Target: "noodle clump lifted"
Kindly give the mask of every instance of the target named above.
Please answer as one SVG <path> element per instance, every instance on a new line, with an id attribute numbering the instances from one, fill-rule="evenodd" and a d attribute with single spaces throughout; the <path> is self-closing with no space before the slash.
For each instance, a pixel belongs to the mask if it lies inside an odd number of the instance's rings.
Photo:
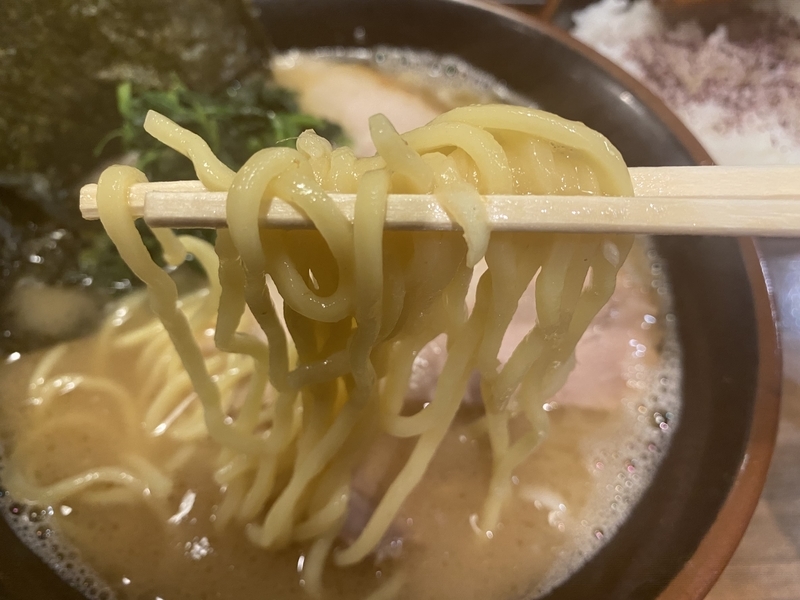
<path id="1" fill-rule="evenodd" d="M 549 425 L 542 405 L 567 379 L 578 339 L 613 292 L 617 273 L 633 243 L 630 235 L 489 232 L 482 194 L 632 195 L 631 180 L 619 154 L 604 137 L 581 124 L 528 108 L 493 105 L 456 109 L 402 136 L 378 114 L 369 123 L 377 155 L 358 159 L 348 147 L 336 148 L 309 130 L 298 137 L 296 149 L 268 148 L 255 153 L 237 173 L 222 164 L 199 137 L 152 111 L 144 125 L 151 135 L 190 158 L 206 189 L 227 192 L 227 229 L 218 230 L 215 245 L 165 230 L 155 231 L 168 265 L 177 266 L 191 253 L 207 274 L 209 289 L 180 298 L 174 279 L 151 259 L 127 207 L 127 189 L 145 177 L 132 167 L 114 166 L 102 173 L 96 194 L 101 221 L 127 264 L 147 286 L 151 307 L 157 318 L 132 329 L 110 316 L 98 336 L 98 365 L 103 365 L 103 344 L 135 349 L 142 392 L 135 397 L 108 377 L 78 373 L 50 375 L 66 346 L 58 346 L 42 359 L 31 381 L 30 396 L 45 406 L 68 385 L 94 387 L 120 412 L 125 436 L 147 438 L 166 436 L 182 442 L 182 450 L 158 466 L 134 453 L 117 456 L 112 464 L 43 486 L 21 468 L 9 469 L 6 484 L 19 497 L 49 505 L 79 492 L 104 503 L 145 496 L 156 506 L 172 491 L 171 473 L 191 458 L 194 442 L 210 437 L 220 448 L 214 479 L 225 489 L 216 524 L 243 523 L 252 543 L 269 549 L 310 541 L 308 589 L 319 592 L 322 565 L 329 555 L 341 567 L 359 562 L 379 545 L 406 497 L 419 482 L 459 408 L 473 372 L 478 370 L 485 414 L 480 417 L 492 450 L 492 478 L 475 526 L 484 533 L 496 527 L 511 486 L 512 471 L 535 450 Z M 336 544 L 350 501 L 352 474 L 381 434 L 415 440 L 410 456 L 378 502 L 365 527 L 351 544 Z M 434 194 L 464 233 L 383 231 L 389 193 Z M 415 356 L 430 340 L 446 334 L 448 354 L 431 402 L 411 415 L 403 408 Z M 503 365 L 498 359 L 501 343 L 523 293 L 534 282 L 538 322 Z M 259 229 L 259 219 L 274 196 L 290 203 L 313 220 L 315 231 Z M 353 223 L 341 213 L 328 193 L 357 193 Z M 474 267 L 484 257 L 488 268 L 479 279 L 471 311 L 466 304 Z M 147 405 L 144 425 L 130 415 L 136 402 Z M 89 418 L 75 413 L 74 422 L 52 426 L 84 426 Z M 525 422 L 522 434 L 511 432 L 511 420 Z"/>

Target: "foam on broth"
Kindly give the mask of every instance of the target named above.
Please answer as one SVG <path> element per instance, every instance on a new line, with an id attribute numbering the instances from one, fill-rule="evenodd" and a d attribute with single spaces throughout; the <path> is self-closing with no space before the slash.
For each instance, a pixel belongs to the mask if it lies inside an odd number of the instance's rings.
<path id="1" fill-rule="evenodd" d="M 593 323 L 577 351 L 578 365 L 564 388 L 549 404 L 552 425 L 546 442 L 514 475 L 514 495 L 491 539 L 479 539 L 470 523 L 486 493 L 490 466 L 485 437 L 473 425 L 474 414 L 466 406 L 441 446 L 424 479 L 405 504 L 380 557 L 349 569 L 327 568 L 325 575 L 326 599 L 361 599 L 401 566 L 410 574 L 400 598 L 475 598 L 504 600 L 545 592 L 570 575 L 612 537 L 648 485 L 666 449 L 680 412 L 680 354 L 669 291 L 658 257 L 645 240 L 639 240 L 619 278 L 614 298 Z M 303 548 L 295 547 L 274 554 L 251 546 L 239 526 L 218 532 L 213 523 L 221 495 L 211 478 L 215 448 L 201 443 L 192 462 L 176 471 L 176 488 L 169 500 L 171 523 L 143 504 L 97 506 L 76 497 L 54 507 L 23 506 L 5 494 L 1 500 L 4 516 L 25 542 L 68 582 L 92 598 L 269 598 L 280 600 L 308 597 L 303 590 Z M 384 111 L 404 131 L 457 104 L 492 101 L 523 102 L 494 79 L 454 59 L 383 49 L 376 51 L 325 51 L 314 55 L 293 53 L 277 58 L 273 67 L 278 81 L 297 90 L 304 109 L 340 121 L 359 149 L 368 153 L 370 141 L 359 128 L 373 112 Z M 35 405 L 26 402 L 26 387 L 36 356 L 12 356 L 0 370 L 0 437 L 10 454 Z M 91 432 L 67 431 L 34 449 L 42 482 L 82 470 L 86 461 L 102 459 L 104 442 Z M 433 346 L 421 354 L 415 369 L 415 384 L 422 396 L 436 376 L 439 351 Z M 93 339 L 74 341 L 54 372 L 65 372 L 90 360 Z M 134 358 L 119 350 L 109 361 L 120 384 L 133 391 L 137 385 L 126 366 Z M 158 465 L 177 450 L 170 440 L 154 439 L 138 449 Z M 384 460 L 373 461 L 377 476 L 362 483 L 379 489 L 380 470 L 391 468 L 392 455 L 402 456 L 402 443 L 387 443 Z M 61 399 L 70 402 L 99 402 L 78 388 Z M 516 327 L 524 329 L 531 310 L 523 301 Z M 108 428 L 113 428 L 113 412 L 106 413 Z M 68 413 L 68 402 L 53 408 Z"/>

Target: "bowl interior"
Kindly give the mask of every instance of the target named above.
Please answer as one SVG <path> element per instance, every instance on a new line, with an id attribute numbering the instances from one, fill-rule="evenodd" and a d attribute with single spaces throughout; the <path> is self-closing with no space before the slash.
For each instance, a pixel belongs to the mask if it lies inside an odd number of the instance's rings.
<path id="1" fill-rule="evenodd" d="M 758 318 L 771 325 L 770 314 L 757 313 L 746 263 L 754 259 L 734 240 L 699 238 L 661 238 L 656 246 L 668 266 L 683 351 L 684 400 L 683 417 L 670 449 L 651 487 L 614 538 L 566 583 L 548 595 L 550 600 L 590 597 L 647 599 L 656 597 L 692 555 L 715 520 L 742 465 L 757 394 L 759 358 Z M 645 93 L 618 79 L 585 55 L 566 36 L 511 17 L 508 13 L 466 1 L 436 0 L 354 0 L 343 2 L 324 0 L 262 0 L 256 4 L 261 20 L 278 49 L 370 45 L 409 47 L 458 56 L 501 79 L 545 109 L 585 123 L 608 136 L 631 166 L 694 164 L 707 158 L 692 138 L 668 126 L 675 120 L 665 109 L 650 105 Z M 80 598 L 16 539 L 0 519 L 0 598 Z M 353 32 L 363 26 L 366 36 L 357 42 Z"/>
<path id="2" fill-rule="evenodd" d="M 670 449 L 649 489 L 615 537 L 573 577 L 546 596 L 550 600 L 596 597 L 643 600 L 656 597 L 684 566 L 714 522 L 743 463 L 757 394 L 759 361 L 758 318 L 771 327 L 771 315 L 756 314 L 746 262 L 755 258 L 744 251 L 737 240 L 688 237 L 657 238 L 656 247 L 666 264 L 673 291 L 683 354 L 683 412 Z M 503 80 L 511 89 L 533 100 L 542 108 L 584 123 L 606 135 L 620 150 L 629 166 L 686 165 L 708 162 L 708 157 L 665 108 L 609 65 L 601 66 L 564 34 L 494 8 L 464 0 L 351 0 L 344 4 L 320 0 L 269 0 L 259 4 L 260 18 L 278 49 L 328 47 L 387 46 L 406 47 L 455 55 Z M 363 28 L 364 36 L 354 37 L 355 28 Z"/>

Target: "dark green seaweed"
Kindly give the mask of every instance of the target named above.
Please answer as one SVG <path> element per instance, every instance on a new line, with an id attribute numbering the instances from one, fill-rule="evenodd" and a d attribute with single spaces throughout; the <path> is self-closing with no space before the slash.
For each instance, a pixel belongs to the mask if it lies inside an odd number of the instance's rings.
<path id="1" fill-rule="evenodd" d="M 78 187 L 96 177 L 99 167 L 130 154 L 151 180 L 194 179 L 189 160 L 150 138 L 141 127 L 147 110 L 155 109 L 206 139 L 225 164 L 237 169 L 254 151 L 268 146 L 288 144 L 307 127 L 335 141 L 342 135 L 336 125 L 299 113 L 293 94 L 270 83 L 267 66 L 269 54 L 262 31 L 247 19 L 240 0 L 135 0 L 5 0 L 0 21 L 0 353 L 27 349 L 42 342 L 15 333 L 3 308 L 8 295 L 21 279 L 30 278 L 50 285 L 83 286 L 103 301 L 125 293 L 138 285 L 98 223 L 83 222 L 77 210 Z M 148 234 L 144 239 L 155 255 L 156 242 Z M 194 231 L 196 235 L 210 238 L 210 231 Z"/>

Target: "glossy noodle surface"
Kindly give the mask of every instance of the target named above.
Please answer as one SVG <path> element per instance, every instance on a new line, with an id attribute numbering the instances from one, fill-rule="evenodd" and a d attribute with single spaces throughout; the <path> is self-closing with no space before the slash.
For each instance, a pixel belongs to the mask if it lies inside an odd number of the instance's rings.
<path id="1" fill-rule="evenodd" d="M 50 509 L 57 533 L 79 548 L 81 559 L 121 597 L 255 597 L 260 589 L 273 598 L 510 598 L 553 584 L 601 544 L 644 486 L 674 419 L 675 356 L 663 285 L 642 241 L 624 268 L 634 238 L 616 235 L 492 234 L 484 222 L 481 193 L 630 194 L 627 170 L 614 146 L 586 127 L 524 106 L 486 105 L 453 109 L 402 136 L 381 113 L 368 119 L 376 156 L 364 158 L 306 131 L 292 148 L 263 149 L 235 173 L 216 159 L 202 140 L 154 112 L 144 125 L 153 136 L 190 158 L 207 189 L 228 191 L 227 228 L 218 232 L 216 244 L 157 230 L 167 264 L 177 269 L 190 254 L 203 268 L 208 284 L 182 295 L 170 274 L 153 263 L 127 210 L 126 189 L 144 176 L 130 167 L 109 167 L 98 182 L 100 220 L 127 263 L 149 290 L 118 305 L 95 335 L 20 361 L 6 371 L 5 485 L 15 500 Z M 463 227 L 463 232 L 382 232 L 386 195 L 393 192 L 432 193 Z M 314 220 L 316 231 L 258 230 L 256 217 L 273 195 L 292 203 Z M 331 203 L 328 192 L 357 193 L 356 220 L 351 225 Z"/>

